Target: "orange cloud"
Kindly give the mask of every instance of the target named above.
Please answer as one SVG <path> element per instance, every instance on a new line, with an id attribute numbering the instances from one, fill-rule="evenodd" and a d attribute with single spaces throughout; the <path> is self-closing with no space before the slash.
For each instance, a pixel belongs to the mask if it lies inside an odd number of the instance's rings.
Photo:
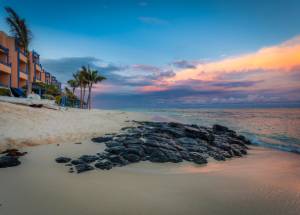
<path id="1" fill-rule="evenodd" d="M 170 83 L 180 81 L 192 79 L 196 80 L 211 81 L 215 80 L 215 78 L 222 74 L 240 72 L 246 72 L 250 70 L 261 70 L 272 71 L 272 70 L 284 72 L 288 72 L 293 68 L 300 65 L 300 36 L 298 36 L 281 44 L 274 46 L 263 48 L 254 53 L 251 53 L 239 56 L 227 58 L 221 60 L 197 65 L 196 68 L 189 69 L 185 69 L 177 72 L 176 76 L 166 79 L 166 81 Z"/>

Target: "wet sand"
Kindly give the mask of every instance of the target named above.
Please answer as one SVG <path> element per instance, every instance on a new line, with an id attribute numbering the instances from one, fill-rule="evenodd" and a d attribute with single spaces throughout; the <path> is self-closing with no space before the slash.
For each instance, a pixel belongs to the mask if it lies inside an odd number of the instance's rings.
<path id="1" fill-rule="evenodd" d="M 80 144 L 47 145 L 24 148 L 30 153 L 21 159 L 22 165 L 14 168 L 0 169 L 0 215 L 45 215 L 62 214 L 67 215 L 130 214 L 215 214 L 276 214 L 295 215 L 300 213 L 300 156 L 295 154 L 254 147 L 247 156 L 222 162 L 210 162 L 206 165 L 202 166 L 185 162 L 177 164 L 168 163 L 162 164 L 142 162 L 122 167 L 114 168 L 109 171 L 98 170 L 80 174 L 74 174 L 68 173 L 68 168 L 63 165 L 55 163 L 54 159 L 58 156 L 63 155 L 74 157 L 84 154 L 99 152 L 104 149 L 103 145 L 86 141 Z"/>

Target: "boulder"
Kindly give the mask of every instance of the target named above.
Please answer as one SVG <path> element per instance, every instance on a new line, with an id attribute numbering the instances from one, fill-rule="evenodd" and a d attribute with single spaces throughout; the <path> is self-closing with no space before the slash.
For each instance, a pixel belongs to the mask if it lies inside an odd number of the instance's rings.
<path id="1" fill-rule="evenodd" d="M 136 154 L 130 153 L 124 153 L 126 154 L 122 154 L 123 158 L 129 161 L 130 162 L 136 162 L 140 161 L 141 158 Z"/>
<path id="2" fill-rule="evenodd" d="M 155 150 L 154 150 L 150 156 L 149 160 L 152 162 L 159 162 L 161 163 L 170 161 L 169 160 L 169 159 L 161 150 L 157 149 Z"/>
<path id="3" fill-rule="evenodd" d="M 109 155 L 108 158 L 112 163 L 116 165 L 121 166 L 128 164 L 128 161 L 123 158 L 122 156 L 118 155 Z"/>
<path id="4" fill-rule="evenodd" d="M 58 163 L 67 163 L 71 161 L 73 159 L 66 157 L 59 157 L 54 160 Z"/>
<path id="5" fill-rule="evenodd" d="M 203 164 L 207 163 L 207 162 L 206 158 L 199 153 L 197 152 L 192 152 L 191 151 L 190 156 L 192 159 L 192 161 L 198 164 Z"/>
<path id="6" fill-rule="evenodd" d="M 21 164 L 21 163 L 18 159 L 18 157 L 10 156 L 4 156 L 0 157 L 0 168 L 4 168 L 17 166 Z"/>
<path id="7" fill-rule="evenodd" d="M 106 142 L 112 140 L 112 136 L 104 136 L 100 137 L 93 138 L 90 140 L 97 143 L 101 143 Z"/>
<path id="8" fill-rule="evenodd" d="M 213 132 L 216 133 L 224 133 L 229 131 L 230 130 L 226 127 L 218 124 L 214 124 L 216 125 L 213 125 Z"/>
<path id="9" fill-rule="evenodd" d="M 75 166 L 75 167 L 77 171 L 77 173 L 80 173 L 92 170 L 95 169 L 93 167 L 86 163 L 81 163 L 83 164 L 79 164 Z"/>
<path id="10" fill-rule="evenodd" d="M 104 160 L 98 161 L 95 165 L 96 168 L 104 170 L 108 170 L 112 168 L 113 166 L 113 165 L 109 160 L 105 159 Z"/>
<path id="11" fill-rule="evenodd" d="M 110 147 L 105 149 L 106 152 L 113 154 L 119 154 L 126 149 L 124 146 L 113 146 L 115 147 Z"/>
<path id="12" fill-rule="evenodd" d="M 84 155 L 80 157 L 79 160 L 81 160 L 85 162 L 86 163 L 91 163 L 99 159 L 99 157 L 95 155 Z"/>
<path id="13" fill-rule="evenodd" d="M 73 161 L 72 159 L 71 164 L 75 165 L 83 164 L 87 163 L 82 160 L 78 159 L 74 160 Z"/>

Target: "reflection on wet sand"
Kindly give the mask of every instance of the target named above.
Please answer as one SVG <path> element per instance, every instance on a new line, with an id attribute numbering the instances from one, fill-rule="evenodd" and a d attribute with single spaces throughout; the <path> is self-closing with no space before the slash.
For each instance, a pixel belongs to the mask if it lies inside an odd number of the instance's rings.
<path id="1" fill-rule="evenodd" d="M 81 174 L 70 174 L 66 172 L 67 167 L 55 164 L 54 160 L 57 156 L 62 155 L 73 157 L 86 153 L 94 153 L 103 150 L 103 145 L 93 144 L 85 141 L 82 145 L 66 144 L 60 146 L 50 145 L 31 148 L 28 156 L 24 157 L 22 166 L 14 168 L 1 170 L 0 175 L 1 180 L 0 187 L 1 192 L 0 201 L 0 214 L 28 215 L 39 214 L 47 215 L 60 214 L 84 215 L 105 214 L 201 214 L 285 214 L 296 215 L 300 209 L 300 156 L 295 154 L 275 151 L 256 147 L 250 151 L 249 155 L 243 158 L 230 160 L 223 162 L 210 162 L 206 165 L 200 166 L 186 162 L 177 164 L 167 163 L 159 163 L 142 162 L 106 171 L 94 171 Z"/>

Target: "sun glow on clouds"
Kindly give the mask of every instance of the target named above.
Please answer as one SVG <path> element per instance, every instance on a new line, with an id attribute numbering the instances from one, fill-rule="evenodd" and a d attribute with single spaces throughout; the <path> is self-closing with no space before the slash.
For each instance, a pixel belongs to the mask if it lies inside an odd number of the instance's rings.
<path id="1" fill-rule="evenodd" d="M 195 68 L 178 71 L 174 77 L 166 78 L 165 80 L 168 85 L 172 85 L 178 81 L 189 80 L 215 81 L 220 75 L 231 73 L 246 73 L 250 71 L 258 70 L 265 71 L 272 71 L 284 73 L 285 72 L 290 72 L 294 68 L 300 65 L 300 35 L 290 40 L 279 45 L 263 48 L 254 53 L 233 57 L 223 59 L 223 60 L 200 64 Z"/>

